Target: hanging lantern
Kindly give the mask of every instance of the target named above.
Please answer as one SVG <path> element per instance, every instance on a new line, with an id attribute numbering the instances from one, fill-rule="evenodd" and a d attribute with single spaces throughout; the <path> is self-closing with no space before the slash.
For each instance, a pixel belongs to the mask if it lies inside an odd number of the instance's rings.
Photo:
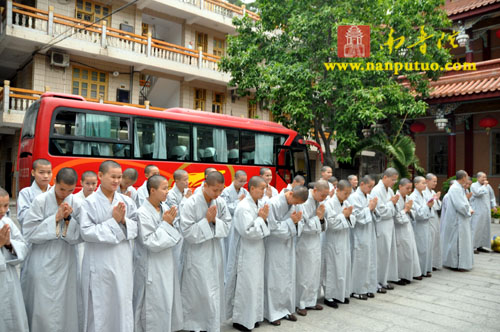
<path id="1" fill-rule="evenodd" d="M 425 124 L 424 124 L 420 122 L 415 122 L 410 126 L 410 130 L 414 133 L 419 133 L 425 131 L 426 127 Z"/>
<path id="2" fill-rule="evenodd" d="M 438 118 L 434 120 L 434 122 L 439 131 L 440 130 L 444 130 L 447 126 L 448 122 L 448 119 L 444 118 Z"/>
<path id="3" fill-rule="evenodd" d="M 481 119 L 479 123 L 479 126 L 483 128 L 485 128 L 487 134 L 489 134 L 489 131 L 498 124 L 498 120 L 492 117 L 486 117 L 482 119 Z"/>

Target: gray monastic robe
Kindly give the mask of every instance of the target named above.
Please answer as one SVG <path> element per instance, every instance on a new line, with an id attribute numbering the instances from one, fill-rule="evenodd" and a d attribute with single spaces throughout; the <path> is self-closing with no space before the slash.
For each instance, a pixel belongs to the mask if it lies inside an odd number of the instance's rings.
<path id="1" fill-rule="evenodd" d="M 481 185 L 478 181 L 471 185 L 471 191 L 473 194 L 470 200 L 470 204 L 475 213 L 472 216 L 473 242 L 473 248 L 484 247 L 489 248 L 491 239 L 491 209 L 497 206 L 495 195 L 492 188 L 489 184 L 485 185 Z"/>
<path id="2" fill-rule="evenodd" d="M 352 292 L 351 261 L 351 254 L 350 231 L 356 224 L 356 218 L 353 212 L 349 218 L 345 217 L 343 213 L 344 208 L 351 206 L 350 202 L 346 200 L 341 204 L 336 194 L 325 202 L 326 208 L 326 222 L 327 222 L 323 247 L 323 275 L 322 282 L 324 289 L 325 299 L 336 299 L 343 302 L 344 300 L 349 298 Z"/>
<path id="3" fill-rule="evenodd" d="M 366 196 L 359 187 L 356 191 L 348 197 L 348 202 L 354 206 L 353 215 L 356 219 L 356 223 L 351 231 L 351 250 L 352 272 L 352 292 L 358 294 L 375 293 L 377 290 L 377 242 L 374 223 L 374 216 L 368 207 L 369 201 L 373 197 L 370 195 Z"/>
<path id="4" fill-rule="evenodd" d="M 99 187 L 96 192 L 88 196 L 82 206 L 80 225 L 81 235 L 85 242 L 85 251 L 82 269 L 82 293 L 84 309 L 84 331 L 105 331 L 128 332 L 133 331 L 134 323 L 132 299 L 133 295 L 133 245 L 132 241 L 137 235 L 136 207 L 132 199 L 127 196 L 115 192 L 111 203 Z M 126 212 L 125 216 L 126 226 L 119 224 L 112 216 L 113 209 L 120 201 L 126 204 Z"/>
<path id="5" fill-rule="evenodd" d="M 411 211 L 407 213 L 403 212 L 406 201 L 410 200 L 408 196 L 404 198 L 401 195 L 396 205 L 395 225 L 396 241 L 398 264 L 398 277 L 401 279 L 405 279 L 411 281 L 413 277 L 417 277 L 422 275 L 420 267 L 418 252 L 412 224 L 413 217 Z"/>
<path id="6" fill-rule="evenodd" d="M 313 197 L 312 190 L 310 190 L 308 199 L 301 207 L 303 214 L 302 218 L 298 225 L 299 230 L 296 242 L 296 307 L 303 310 L 307 307 L 314 307 L 317 303 L 317 299 L 320 286 L 321 268 L 321 240 L 320 235 L 322 231 L 322 226 L 320 221 L 316 214 L 316 210 L 321 203 L 316 201 Z"/>
<path id="7" fill-rule="evenodd" d="M 28 253 L 28 246 L 15 223 L 9 217 L 5 216 L 0 221 L 0 229 L 7 223 L 10 227 L 10 240 L 13 250 L 11 251 L 4 247 L 0 247 L 0 326 L 3 331 L 28 332 L 29 327 L 26 312 L 21 286 L 17 272 L 16 265 L 20 264 L 25 258 Z"/>
<path id="8" fill-rule="evenodd" d="M 122 193 L 121 187 L 119 186 L 116 192 L 119 193 L 126 195 L 129 191 L 131 193 L 130 198 L 135 202 L 137 202 L 137 191 L 133 186 L 129 186 L 124 193 L 123 191 Z"/>
<path id="9" fill-rule="evenodd" d="M 135 322 L 135 332 L 167 332 L 181 330 L 183 326 L 183 315 L 179 281 L 173 254 L 173 248 L 181 239 L 180 233 L 172 226 L 163 220 L 163 214 L 166 209 L 162 204 L 160 212 L 147 200 L 137 211 L 138 223 L 138 234 L 134 249 L 134 294 L 133 299 Z"/>
<path id="10" fill-rule="evenodd" d="M 430 226 L 431 208 L 427 205 L 428 201 L 421 192 L 415 189 L 410 196 L 409 199 L 413 200 L 412 213 L 414 218 L 412 221 L 419 258 L 421 272 L 424 276 L 428 272 L 432 272 L 432 260 L 431 239 Z"/>
<path id="11" fill-rule="evenodd" d="M 232 319 L 233 323 L 238 323 L 249 329 L 253 329 L 256 322 L 264 321 L 264 269 L 265 251 L 264 238 L 270 234 L 267 224 L 258 214 L 259 207 L 249 195 L 239 203 L 234 213 L 231 229 L 232 233 L 226 273 L 226 319 Z"/>
<path id="12" fill-rule="evenodd" d="M 183 204 L 181 211 L 181 229 L 184 237 L 183 254 L 184 261 L 181 284 L 181 291 L 184 315 L 184 330 L 192 330 L 219 331 L 225 316 L 223 252 L 220 239 L 228 235 L 231 224 L 231 216 L 223 198 L 219 197 L 207 204 L 203 191 L 191 195 Z M 205 217 L 209 206 L 217 205 L 216 224 L 209 223 Z"/>
<path id="13" fill-rule="evenodd" d="M 295 312 L 296 300 L 295 301 L 296 294 L 295 237 L 297 234 L 297 227 L 290 217 L 293 211 L 301 211 L 299 206 L 289 205 L 284 194 L 272 197 L 269 201 L 270 209 L 268 219 L 271 234 L 265 240 L 266 255 L 265 266 L 265 310 L 264 317 L 271 322 L 278 320 L 289 314 Z"/>
<path id="14" fill-rule="evenodd" d="M 464 189 L 460 183 L 456 182 L 450 188 L 447 194 L 448 200 L 443 221 L 441 237 L 441 241 L 443 248 L 443 265 L 451 268 L 472 269 L 473 263 L 473 252 L 471 218 L 471 208 Z"/>
<path id="15" fill-rule="evenodd" d="M 440 217 L 437 211 L 441 210 L 442 204 L 441 200 L 434 200 L 434 204 L 431 210 L 431 216 L 429 220 L 430 232 L 430 247 L 432 251 L 432 267 L 440 269 L 442 266 L 442 252 L 440 240 Z M 427 201 L 431 199 L 436 193 L 435 191 L 428 188 L 426 188 L 423 194 Z"/>
<path id="16" fill-rule="evenodd" d="M 245 197 L 249 195 L 248 191 L 244 188 L 242 186 L 238 192 L 237 192 L 234 186 L 234 181 L 232 184 L 224 189 L 221 196 L 225 201 L 231 216 L 234 216 L 235 209 L 240 202 L 239 197 L 240 195 L 245 194 Z M 228 258 L 229 244 L 234 233 L 233 231 L 229 233 L 228 237 L 221 239 L 223 243 L 224 255 L 225 269 L 226 267 Z"/>
<path id="17" fill-rule="evenodd" d="M 166 201 L 166 204 L 170 210 L 174 205 L 177 209 L 177 214 L 174 220 L 173 226 L 175 227 L 180 235 L 182 232 L 180 226 L 180 222 L 181 208 L 183 203 L 186 199 L 184 195 L 186 193 L 182 193 L 174 183 L 174 185 L 171 190 L 169 190 Z M 173 249 L 174 259 L 177 267 L 178 277 L 181 281 L 183 263 L 182 256 L 182 249 L 184 240 L 182 234 L 180 240 Z"/>
<path id="18" fill-rule="evenodd" d="M 144 183 L 137 189 L 136 202 L 136 204 L 137 208 L 141 207 L 145 200 L 149 197 L 149 193 L 147 189 L 147 178 Z"/>
<path id="19" fill-rule="evenodd" d="M 22 226 L 25 216 L 31 206 L 34 199 L 39 195 L 43 193 L 43 192 L 35 181 L 33 181 L 32 186 L 24 188 L 19 192 L 17 202 L 17 219 L 18 223 Z M 47 191 L 51 188 L 49 184 Z"/>
<path id="20" fill-rule="evenodd" d="M 81 324 L 78 317 L 80 296 L 78 280 L 79 276 L 78 263 L 78 249 L 76 245 L 81 242 L 79 227 L 79 219 L 81 200 L 75 199 L 72 194 L 65 198 L 64 202 L 68 203 L 73 209 L 68 227 L 63 220 L 56 225 L 55 217 L 59 206 L 56 200 L 55 189 L 51 188 L 50 190 L 36 197 L 24 220 L 22 228 L 24 237 L 31 247 L 22 270 L 21 281 L 28 320 L 31 331 L 79 331 Z"/>
<path id="21" fill-rule="evenodd" d="M 398 279 L 397 254 L 394 224 L 395 206 L 390 199 L 395 195 L 391 188 L 386 188 L 381 179 L 378 184 L 373 189 L 370 196 L 378 198 L 377 204 L 375 211 L 379 218 L 377 218 L 375 226 L 377 238 L 377 278 L 378 282 L 381 286 L 385 286 L 389 280 L 392 281 L 397 281 Z"/>
<path id="22" fill-rule="evenodd" d="M 234 216 L 234 213 L 237 206 L 240 201 L 239 198 L 244 193 L 246 197 L 250 194 L 248 192 L 245 188 L 241 187 L 239 191 L 237 192 L 234 186 L 234 181 L 232 184 L 224 189 L 221 195 L 221 197 L 225 199 L 226 203 L 227 206 L 231 215 Z"/>

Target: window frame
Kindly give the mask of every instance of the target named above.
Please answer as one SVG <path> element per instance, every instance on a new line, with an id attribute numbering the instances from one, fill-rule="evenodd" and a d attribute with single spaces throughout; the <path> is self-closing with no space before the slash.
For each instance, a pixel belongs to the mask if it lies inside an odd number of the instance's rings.
<path id="1" fill-rule="evenodd" d="M 213 49 L 212 51 L 213 55 L 217 56 L 222 57 L 225 55 L 225 39 L 214 37 L 213 40 Z M 218 46 L 218 43 L 222 44 L 221 45 L 221 47 Z"/>
<path id="2" fill-rule="evenodd" d="M 214 92 L 213 94 L 212 103 L 212 113 L 219 114 L 224 114 L 225 97 L 225 93 L 218 92 Z M 220 106 L 220 112 L 217 112 L 215 109 L 214 111 L 214 106 Z M 216 100 L 217 96 L 221 96 L 221 100 L 220 102 L 216 102 Z"/>
<path id="3" fill-rule="evenodd" d="M 208 34 L 203 32 L 197 31 L 195 32 L 196 38 L 196 50 L 198 50 L 200 46 L 201 48 L 202 46 L 202 52 L 208 53 Z M 201 42 L 200 40 L 201 38 Z"/>
<path id="4" fill-rule="evenodd" d="M 206 91 L 208 90 L 201 88 L 194 88 L 194 103 L 193 108 L 196 110 L 205 111 L 206 109 Z M 201 98 L 197 98 L 197 91 L 199 91 L 202 93 L 203 97 Z M 203 107 L 197 108 L 196 106 L 198 101 L 199 103 L 203 105 Z"/>
<path id="5" fill-rule="evenodd" d="M 275 142 L 277 137 L 283 137 L 283 145 L 289 137 L 289 135 L 250 129 L 224 126 L 216 126 L 197 122 L 193 123 L 184 121 L 137 115 L 86 109 L 62 106 L 54 109 L 52 113 L 50 130 L 47 149 L 49 155 L 59 157 L 64 157 L 64 155 L 55 155 L 50 152 L 50 144 L 53 139 L 60 140 L 100 143 L 122 144 L 130 146 L 130 157 L 114 156 L 108 158 L 119 159 L 125 159 L 151 161 L 174 162 L 185 162 L 201 164 L 209 164 L 232 165 L 230 162 L 219 162 L 215 161 L 211 162 L 197 161 L 193 161 L 194 145 L 193 126 L 215 129 L 220 129 L 237 131 L 238 135 L 238 163 L 234 163 L 234 165 L 242 166 L 249 166 L 274 167 L 276 163 L 276 159 L 273 164 L 242 164 L 241 137 L 243 132 L 248 132 L 254 135 L 261 134 L 273 136 L 273 159 L 278 145 Z M 134 138 L 134 128 L 136 119 L 158 120 L 175 125 L 176 123 L 186 125 L 189 129 L 189 152 L 187 160 L 168 160 L 168 154 L 166 159 L 144 159 L 134 157 L 135 153 Z M 125 118 L 128 124 L 128 140 L 123 140 L 106 138 L 88 137 L 74 136 L 57 134 L 53 132 L 55 121 L 58 114 L 64 111 L 70 111 L 76 114 L 80 113 L 101 115 L 114 116 L 121 118 Z M 91 158 L 98 156 L 80 155 L 70 155 L 70 157 L 76 157 Z"/>
<path id="6" fill-rule="evenodd" d="M 50 145 L 53 140 L 60 140 L 97 143 L 124 144 L 130 146 L 130 152 L 133 156 L 133 143 L 131 133 L 133 133 L 132 129 L 133 121 L 132 123 L 133 115 L 128 114 L 109 112 L 98 111 L 71 107 L 62 106 L 54 109 L 52 113 L 51 123 L 47 150 L 50 156 L 62 156 L 60 155 L 55 155 L 50 152 Z M 53 132 L 55 122 L 57 115 L 64 111 L 74 112 L 76 114 L 80 113 L 113 116 L 119 117 L 120 119 L 125 118 L 128 124 L 128 139 L 124 140 L 108 138 L 89 137 L 85 137 L 73 135 L 63 135 Z M 94 156 L 85 155 L 72 154 L 71 157 L 83 157 L 90 158 Z M 130 159 L 130 157 L 112 156 L 107 156 L 105 157 L 120 159 Z"/>
<path id="7" fill-rule="evenodd" d="M 103 4 L 95 1 L 87 0 L 82 0 L 83 8 L 81 9 L 78 8 L 78 1 L 80 0 L 75 0 L 75 18 L 79 19 L 78 17 L 78 13 L 82 13 L 84 15 L 90 15 L 92 16 L 92 20 L 87 22 L 94 22 L 97 20 L 95 19 L 100 19 L 105 16 L 103 8 L 107 8 L 109 15 L 112 11 L 112 6 L 106 5 Z M 89 11 L 85 10 L 85 4 L 86 2 L 91 3 L 91 10 Z M 101 14 L 96 14 L 95 9 L 95 5 L 100 6 L 101 10 Z M 111 15 L 104 20 L 106 21 L 108 26 L 112 25 L 111 24 Z M 86 21 L 88 21 L 82 18 L 81 19 L 81 20 Z M 102 21 L 98 23 L 101 24 Z"/>
<path id="8" fill-rule="evenodd" d="M 71 92 L 73 93 L 74 84 L 75 80 L 74 75 L 74 70 L 79 68 L 80 72 L 80 77 L 83 69 L 88 71 L 88 78 L 86 79 L 80 78 L 75 81 L 79 82 L 79 93 L 77 94 L 87 99 L 94 100 L 100 100 L 99 89 L 100 86 L 104 86 L 104 93 L 103 100 L 108 100 L 109 81 L 109 77 L 108 73 L 104 71 L 100 71 L 92 68 L 76 66 L 71 66 Z M 91 97 L 91 84 L 97 84 L 97 98 Z M 81 83 L 87 83 L 87 95 L 83 96 L 81 93 L 82 88 L 81 87 Z M 98 79 L 97 83 L 91 79 L 92 72 L 97 72 Z M 105 74 L 105 82 L 99 82 L 100 74 Z"/>

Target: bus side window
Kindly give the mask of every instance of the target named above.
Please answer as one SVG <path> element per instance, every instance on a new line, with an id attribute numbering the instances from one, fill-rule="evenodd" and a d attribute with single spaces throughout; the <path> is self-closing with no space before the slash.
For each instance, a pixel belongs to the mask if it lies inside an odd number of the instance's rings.
<path id="1" fill-rule="evenodd" d="M 214 127 L 202 126 L 193 126 L 193 160 L 205 162 L 235 163 L 239 163 L 239 136 L 237 130 Z"/>
<path id="2" fill-rule="evenodd" d="M 128 118 L 101 114 L 78 112 L 62 110 L 57 112 L 54 123 L 50 141 L 49 152 L 54 155 L 76 155 L 129 158 L 131 154 L 131 148 L 129 142 L 129 122 Z"/>
<path id="3" fill-rule="evenodd" d="M 242 163 L 250 165 L 254 164 L 257 165 L 270 165 L 274 164 L 274 135 L 244 131 L 241 131 L 241 143 Z"/>
<path id="4" fill-rule="evenodd" d="M 143 159 L 147 160 L 152 159 L 167 160 L 167 126 L 166 121 L 143 118 L 136 118 L 134 124 L 134 158 Z"/>

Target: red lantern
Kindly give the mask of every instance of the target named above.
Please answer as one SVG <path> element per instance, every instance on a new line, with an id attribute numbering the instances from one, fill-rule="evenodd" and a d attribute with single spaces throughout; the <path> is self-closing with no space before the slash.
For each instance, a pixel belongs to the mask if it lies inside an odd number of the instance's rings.
<path id="1" fill-rule="evenodd" d="M 479 123 L 479 126 L 486 129 L 486 133 L 489 134 L 490 129 L 494 127 L 498 124 L 498 120 L 494 118 L 490 117 L 486 117 L 482 119 L 481 119 Z"/>
<path id="2" fill-rule="evenodd" d="M 500 29 L 495 32 L 497 38 L 500 38 Z"/>
<path id="3" fill-rule="evenodd" d="M 426 127 L 425 124 L 419 122 L 415 122 L 410 126 L 410 130 L 414 133 L 419 133 L 425 131 Z"/>

